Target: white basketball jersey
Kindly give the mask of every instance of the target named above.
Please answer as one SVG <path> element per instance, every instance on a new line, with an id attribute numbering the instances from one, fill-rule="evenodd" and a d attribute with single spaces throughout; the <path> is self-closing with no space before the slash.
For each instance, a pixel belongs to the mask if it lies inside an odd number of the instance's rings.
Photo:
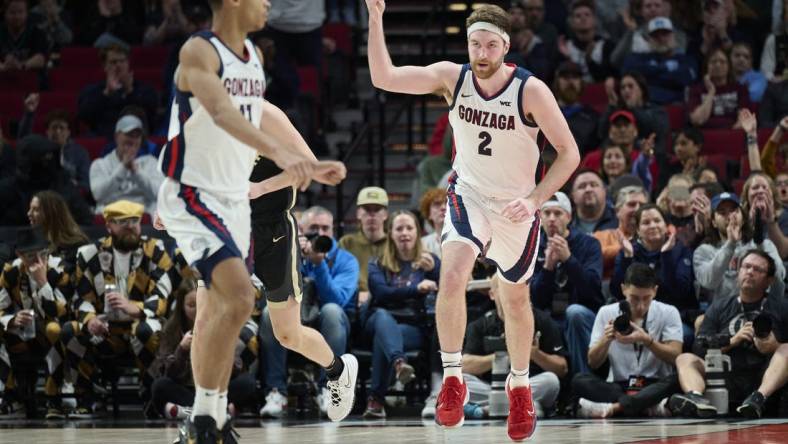
<path id="1" fill-rule="evenodd" d="M 221 197 L 237 200 L 248 200 L 248 182 L 257 154 L 254 149 L 239 141 L 214 123 L 213 119 L 191 92 L 180 91 L 177 87 L 177 71 L 176 69 L 175 96 L 172 104 L 169 128 L 168 141 L 159 158 L 159 166 L 164 175 L 182 183 Z M 221 63 L 217 74 L 238 111 L 256 127 L 260 126 L 266 83 L 262 64 L 250 39 L 245 41 L 245 60 L 234 53 L 216 35 L 208 30 L 194 34 L 193 38 L 204 38 L 215 48 Z"/>
<path id="2" fill-rule="evenodd" d="M 462 69 L 454 91 L 453 103 L 449 114 L 456 150 L 453 166 L 457 183 L 469 186 L 478 193 L 491 198 L 512 199 L 527 196 L 535 186 L 535 177 L 541 154 L 536 142 L 538 130 L 535 124 L 526 119 L 522 106 L 525 82 L 533 74 L 522 68 L 516 67 L 509 82 L 496 94 L 486 98 L 478 86 L 468 63 Z"/>

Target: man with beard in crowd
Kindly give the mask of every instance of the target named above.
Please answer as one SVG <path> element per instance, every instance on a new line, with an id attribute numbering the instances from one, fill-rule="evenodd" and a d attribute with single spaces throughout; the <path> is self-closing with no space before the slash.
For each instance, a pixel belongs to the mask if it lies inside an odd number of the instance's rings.
<path id="1" fill-rule="evenodd" d="M 77 255 L 77 267 L 74 280 L 77 294 L 75 320 L 63 326 L 62 340 L 68 354 L 67 364 L 78 377 L 76 383 L 78 407 L 71 416 L 78 418 L 91 418 L 94 412 L 93 387 L 97 381 L 99 357 L 131 356 L 139 367 L 143 389 L 149 389 L 153 378 L 148 372 L 157 352 L 161 322 L 166 312 L 168 298 L 172 289 L 170 274 L 173 263 L 161 240 L 141 236 L 140 223 L 144 208 L 141 204 L 122 200 L 107 205 L 103 212 L 109 235 L 79 249 Z M 117 362 L 104 359 L 100 361 L 114 366 Z"/>
<path id="2" fill-rule="evenodd" d="M 583 155 L 599 147 L 600 141 L 597 135 L 597 127 L 599 116 L 596 111 L 580 102 L 584 87 L 584 83 L 580 66 L 570 61 L 565 61 L 557 68 L 555 80 L 553 84 L 553 90 L 561 110 Z"/>
<path id="3" fill-rule="evenodd" d="M 602 178 L 595 170 L 583 169 L 576 174 L 571 186 L 571 196 L 575 209 L 574 217 L 570 228 L 575 229 L 587 234 L 591 234 L 597 231 L 618 227 L 618 221 L 614 210 L 607 200 L 607 192 Z"/>

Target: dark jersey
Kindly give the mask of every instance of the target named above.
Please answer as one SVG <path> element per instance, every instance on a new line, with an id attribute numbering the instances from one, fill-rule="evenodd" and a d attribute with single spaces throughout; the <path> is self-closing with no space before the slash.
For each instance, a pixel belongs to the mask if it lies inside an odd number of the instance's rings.
<path id="1" fill-rule="evenodd" d="M 264 195 L 250 201 L 253 221 L 279 220 L 282 214 L 292 208 L 295 203 L 295 192 L 294 187 L 290 186 Z M 255 162 L 250 178 L 250 182 L 260 182 L 275 176 L 283 171 L 271 160 L 262 156 L 258 156 Z"/>

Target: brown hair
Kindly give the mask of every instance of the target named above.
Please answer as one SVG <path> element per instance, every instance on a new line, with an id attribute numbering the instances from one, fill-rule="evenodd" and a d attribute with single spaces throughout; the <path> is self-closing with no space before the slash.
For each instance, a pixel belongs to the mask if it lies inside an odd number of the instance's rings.
<path id="1" fill-rule="evenodd" d="M 102 48 L 101 47 L 99 54 L 102 65 L 105 64 L 109 53 L 114 52 L 118 52 L 124 54 L 128 58 L 130 52 L 128 48 L 122 45 L 118 44 L 111 44 L 107 46 Z"/>
<path id="2" fill-rule="evenodd" d="M 387 235 L 386 242 L 379 260 L 380 265 L 387 270 L 396 273 L 400 273 L 400 266 L 396 246 L 392 238 L 393 234 L 393 223 L 396 218 L 401 215 L 406 215 L 412 218 L 416 228 L 416 240 L 414 260 L 420 259 L 423 249 L 421 239 L 422 233 L 418 218 L 412 212 L 404 210 L 400 210 L 391 214 L 387 222 Z"/>
<path id="3" fill-rule="evenodd" d="M 749 193 L 753 181 L 755 177 L 761 177 L 765 179 L 772 194 L 773 201 L 775 204 L 775 213 L 779 212 L 779 194 L 774 181 L 768 174 L 760 171 L 753 171 L 746 180 L 743 186 L 741 198 L 741 208 L 743 209 L 745 217 L 749 215 L 750 208 Z"/>
<path id="4" fill-rule="evenodd" d="M 431 225 L 431 221 L 429 219 L 430 208 L 433 202 L 440 201 L 447 202 L 447 190 L 440 188 L 431 188 L 424 193 L 420 200 L 419 207 L 419 211 L 424 219 Z"/>
<path id="5" fill-rule="evenodd" d="M 41 227 L 54 249 L 61 247 L 70 246 L 89 243 L 89 239 L 76 223 L 65 201 L 61 195 L 54 191 L 47 190 L 36 193 L 33 197 L 38 199 L 40 209 L 42 216 Z"/>
<path id="6" fill-rule="evenodd" d="M 46 114 L 45 119 L 45 128 L 48 129 L 51 124 L 56 121 L 65 121 L 70 130 L 71 124 L 71 117 L 70 113 L 66 110 L 62 109 L 54 109 Z"/>
<path id="7" fill-rule="evenodd" d="M 474 10 L 466 20 L 466 28 L 468 28 L 475 23 L 480 22 L 488 22 L 498 27 L 503 30 L 508 34 L 511 34 L 511 24 L 509 14 L 499 6 L 487 4 L 483 4 Z"/>

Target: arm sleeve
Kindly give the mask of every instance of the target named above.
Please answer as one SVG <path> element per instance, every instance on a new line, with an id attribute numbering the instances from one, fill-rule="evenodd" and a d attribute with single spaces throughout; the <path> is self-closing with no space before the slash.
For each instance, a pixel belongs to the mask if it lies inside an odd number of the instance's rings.
<path id="1" fill-rule="evenodd" d="M 589 236 L 585 240 L 579 255 L 572 254 L 565 264 L 569 278 L 572 281 L 578 295 L 578 302 L 585 306 L 595 310 L 603 304 L 603 299 L 601 291 L 602 265 L 601 247 L 597 239 Z"/>
<path id="2" fill-rule="evenodd" d="M 135 180 L 143 189 L 149 200 L 155 201 L 159 188 L 164 180 L 164 177 L 157 164 L 158 163 L 155 157 L 146 155 L 141 158 L 142 162 L 141 168 L 133 175 Z M 140 162 L 140 158 L 136 161 Z"/>
<path id="3" fill-rule="evenodd" d="M 337 254 L 337 259 L 331 271 L 325 261 L 313 269 L 313 276 L 317 290 L 318 295 L 322 304 L 329 303 L 335 303 L 341 307 L 344 307 L 352 297 L 358 288 L 359 267 L 358 262 L 353 256 L 343 250 L 339 250 Z"/>
<path id="4" fill-rule="evenodd" d="M 600 309 L 595 318 L 589 342 L 589 347 L 595 343 L 603 336 L 605 327 L 607 322 L 607 312 L 604 308 Z"/>
<path id="5" fill-rule="evenodd" d="M 692 261 L 689 249 L 679 245 L 672 249 L 661 254 L 661 280 L 663 284 L 669 292 L 671 299 L 670 303 L 681 309 L 688 308 L 693 308 L 697 306 L 697 301 L 694 295 Z"/>
<path id="6" fill-rule="evenodd" d="M 173 266 L 172 259 L 166 251 L 162 240 L 149 240 L 144 246 L 145 253 L 150 259 L 150 263 L 148 272 L 150 277 L 144 301 L 137 301 L 138 305 L 143 312 L 146 318 L 164 318 L 167 310 L 167 301 L 169 296 L 172 291 L 172 283 L 170 276 Z"/>
<path id="7" fill-rule="evenodd" d="M 701 287 L 713 290 L 728 267 L 735 250 L 735 244 L 727 240 L 719 249 L 707 244 L 700 245 L 695 251 L 693 255 L 694 272 L 695 278 Z"/>
<path id="8" fill-rule="evenodd" d="M 112 185 L 116 182 L 116 178 L 120 175 L 125 167 L 118 162 L 114 169 L 110 169 L 111 164 L 106 157 L 94 160 L 91 164 L 89 174 L 89 180 L 91 188 L 91 192 L 95 200 L 99 203 L 103 202 L 108 199 L 112 189 Z M 111 153 L 110 155 L 115 155 Z"/>
<path id="9" fill-rule="evenodd" d="M 661 342 L 672 341 L 677 341 L 683 343 L 683 329 L 681 317 L 677 308 L 671 305 L 666 305 L 667 310 L 665 314 L 666 317 L 664 330 L 663 330 L 659 339 Z"/>
<path id="10" fill-rule="evenodd" d="M 537 262 L 535 270 L 530 284 L 532 303 L 533 301 L 534 306 L 543 310 L 551 310 L 551 305 L 552 295 L 555 291 L 555 271 L 545 269 L 542 262 Z"/>
<path id="11" fill-rule="evenodd" d="M 621 288 L 621 284 L 623 283 L 626 271 L 633 261 L 633 258 L 628 258 L 624 256 L 624 252 L 622 249 L 616 257 L 614 271 L 613 275 L 610 282 L 610 290 L 612 295 L 618 300 L 620 300 L 624 298 Z"/>
<path id="12" fill-rule="evenodd" d="M 76 298 L 75 307 L 77 312 L 76 319 L 79 323 L 81 328 L 86 329 L 88 321 L 96 316 L 97 306 L 97 291 L 94 286 L 92 278 L 93 276 L 88 267 L 85 249 L 92 249 L 96 247 L 91 245 L 82 248 L 78 251 L 75 277 L 76 289 Z"/>
<path id="13" fill-rule="evenodd" d="M 761 154 L 761 161 L 762 167 L 765 173 L 769 175 L 770 177 L 775 178 L 777 174 L 776 159 L 778 144 L 774 142 L 770 139 L 766 144 Z"/>

